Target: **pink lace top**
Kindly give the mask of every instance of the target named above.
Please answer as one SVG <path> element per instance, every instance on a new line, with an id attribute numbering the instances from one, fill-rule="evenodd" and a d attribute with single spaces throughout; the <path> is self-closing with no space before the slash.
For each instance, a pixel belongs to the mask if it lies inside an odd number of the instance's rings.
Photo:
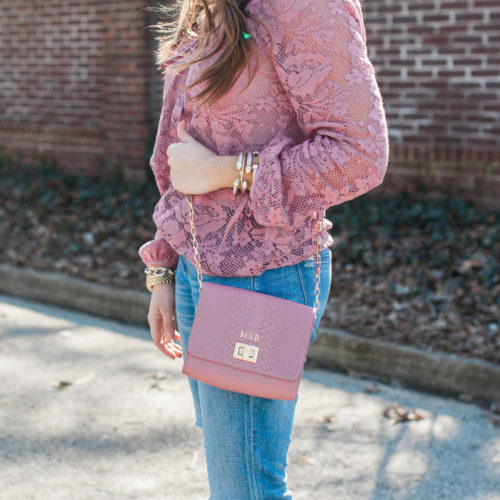
<path id="1" fill-rule="evenodd" d="M 257 66 L 255 77 L 246 89 L 249 78 L 247 68 L 242 72 L 229 92 L 212 106 L 196 107 L 190 99 L 206 82 L 184 91 L 181 86 L 194 80 L 218 55 L 212 57 L 165 79 L 162 109 L 153 153 L 150 162 L 161 196 L 154 209 L 153 218 L 157 229 L 154 239 L 143 244 L 138 251 L 144 264 L 176 267 L 179 253 L 195 264 L 186 194 L 174 190 L 170 182 L 166 151 L 171 142 L 178 142 L 176 125 L 184 117 L 188 133 L 219 155 L 237 155 L 242 151 L 260 151 L 259 165 L 249 192 L 234 194 L 229 187 L 202 194 L 191 195 L 202 271 L 208 275 L 231 276 L 259 275 L 267 269 L 294 264 L 315 254 L 316 210 L 322 219 L 322 249 L 332 245 L 331 222 L 324 217 L 327 208 L 358 197 L 382 183 L 387 168 L 389 149 L 387 125 L 383 103 L 373 66 L 367 55 L 366 36 L 360 0 L 250 0 L 246 8 L 265 23 L 273 34 L 274 50 L 264 27 L 249 19 L 246 26 L 259 48 L 251 63 Z M 174 64 L 183 54 L 178 54 L 163 63 Z M 185 43 L 185 53 L 195 40 Z"/>

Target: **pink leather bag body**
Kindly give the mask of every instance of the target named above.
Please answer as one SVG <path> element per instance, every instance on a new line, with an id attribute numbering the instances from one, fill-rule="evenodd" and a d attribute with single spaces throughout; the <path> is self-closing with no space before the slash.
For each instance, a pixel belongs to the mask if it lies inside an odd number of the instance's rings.
<path id="1" fill-rule="evenodd" d="M 220 388 L 250 395 L 273 399 L 292 400 L 296 399 L 319 304 L 319 290 L 321 223 L 318 216 L 317 237 L 315 306 L 311 307 L 289 300 L 267 294 L 210 282 L 202 283 L 193 215 L 192 203 L 188 195 L 194 251 L 200 287 L 200 295 L 181 372 L 201 382 Z"/>

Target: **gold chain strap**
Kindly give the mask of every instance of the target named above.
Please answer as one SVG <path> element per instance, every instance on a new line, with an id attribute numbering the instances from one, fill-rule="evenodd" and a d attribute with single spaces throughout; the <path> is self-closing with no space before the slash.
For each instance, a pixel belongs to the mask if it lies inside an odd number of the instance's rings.
<path id="1" fill-rule="evenodd" d="M 190 222 L 193 248 L 197 271 L 197 275 L 199 283 L 200 292 L 203 286 L 203 281 L 198 248 L 194 219 L 194 212 L 190 194 L 187 195 L 187 199 L 189 207 Z M 316 247 L 316 264 L 315 287 L 315 300 L 314 307 L 317 311 L 319 307 L 320 281 L 320 269 L 321 263 L 320 259 L 321 239 L 321 235 L 322 221 L 318 219 L 316 223 L 317 244 Z"/>
<path id="2" fill-rule="evenodd" d="M 199 284 L 200 292 L 203 286 L 202 279 L 202 274 L 199 256 L 197 239 L 195 231 L 194 212 L 192 203 L 190 195 L 188 195 L 187 198 L 189 209 L 190 220 L 191 228 L 192 241 L 194 253 L 195 262 L 196 262 L 197 273 Z"/>
<path id="3" fill-rule="evenodd" d="M 314 307 L 316 310 L 319 308 L 320 280 L 320 269 L 321 263 L 320 259 L 321 243 L 321 236 L 322 220 L 316 220 L 317 227 L 316 231 L 317 235 L 316 264 L 315 287 L 315 300 Z"/>

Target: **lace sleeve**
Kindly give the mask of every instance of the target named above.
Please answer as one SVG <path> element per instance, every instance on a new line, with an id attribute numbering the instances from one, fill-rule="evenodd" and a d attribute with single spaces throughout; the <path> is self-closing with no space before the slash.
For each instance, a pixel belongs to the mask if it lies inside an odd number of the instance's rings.
<path id="1" fill-rule="evenodd" d="M 170 122 L 175 102 L 175 97 L 182 80 L 181 74 L 179 74 L 166 78 L 164 87 L 162 107 L 153 152 L 150 163 L 160 195 L 163 196 L 170 184 L 170 169 L 166 152 L 169 145 L 173 142 L 177 140 L 176 131 L 172 130 L 170 126 Z M 157 228 L 154 239 L 146 242 L 139 248 L 138 253 L 145 265 L 149 265 L 176 268 L 179 258 L 178 254 L 166 240 L 162 237 L 158 228 Z M 163 65 L 172 63 L 178 57 L 176 56 L 163 63 Z"/>
<path id="2" fill-rule="evenodd" d="M 389 149 L 387 126 L 384 108 L 373 66 L 367 55 L 366 34 L 359 0 L 312 0 L 308 1 L 292 0 L 280 7 L 283 0 L 274 0 L 272 28 L 273 38 L 272 61 L 282 85 L 294 109 L 299 126 L 307 139 L 300 144 L 282 133 L 276 134 L 260 152 L 259 165 L 249 193 L 248 204 L 259 224 L 273 226 L 295 226 L 312 213 L 357 197 L 382 183 L 387 168 Z"/>
<path id="3" fill-rule="evenodd" d="M 179 256 L 166 240 L 163 239 L 158 230 L 157 229 L 154 239 L 145 243 L 139 248 L 138 252 L 145 265 L 168 267 L 175 269 L 177 266 Z"/>

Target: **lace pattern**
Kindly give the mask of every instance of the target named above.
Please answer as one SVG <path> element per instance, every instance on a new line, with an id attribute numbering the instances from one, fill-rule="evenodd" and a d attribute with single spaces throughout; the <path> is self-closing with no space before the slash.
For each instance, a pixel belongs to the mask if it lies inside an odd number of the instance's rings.
<path id="1" fill-rule="evenodd" d="M 138 253 L 146 264 L 176 266 L 179 252 L 194 263 L 186 196 L 171 187 L 166 152 L 169 143 L 177 141 L 176 124 L 184 117 L 191 135 L 220 155 L 236 155 L 241 151 L 260 151 L 259 167 L 249 192 L 232 195 L 232 188 L 225 188 L 200 195 L 192 195 L 202 271 L 210 275 L 227 276 L 259 275 L 267 269 L 297 263 L 315 254 L 315 212 L 323 218 L 322 249 L 334 242 L 328 231 L 333 225 L 323 214 L 327 208 L 353 199 L 382 184 L 387 167 L 389 150 L 387 126 L 382 98 L 367 51 L 365 30 L 360 0 L 251 0 L 246 8 L 267 25 L 273 36 L 273 46 L 265 29 L 249 19 L 248 28 L 259 48 L 252 61 L 257 73 L 250 83 L 247 69 L 238 77 L 229 92 L 213 105 L 197 108 L 190 97 L 199 92 L 206 81 L 185 92 L 181 84 L 192 82 L 213 59 L 209 59 L 165 79 L 163 104 L 151 164 L 161 195 L 152 215 L 158 231 L 154 239 L 141 246 Z M 175 58 L 164 63 L 175 65 Z"/>

